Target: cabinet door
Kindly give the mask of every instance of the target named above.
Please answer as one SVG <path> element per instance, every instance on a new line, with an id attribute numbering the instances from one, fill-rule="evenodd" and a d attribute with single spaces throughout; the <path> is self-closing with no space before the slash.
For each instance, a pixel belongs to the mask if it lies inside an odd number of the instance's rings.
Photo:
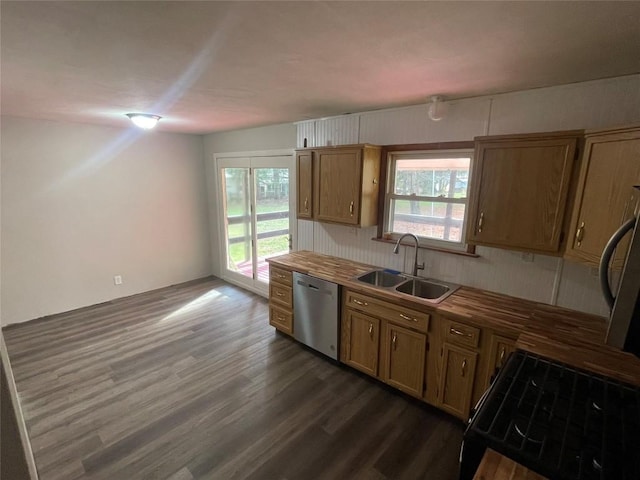
<path id="1" fill-rule="evenodd" d="M 640 184 L 640 128 L 625 131 L 591 135 L 587 137 L 576 201 L 566 256 L 593 266 L 598 265 L 603 250 L 610 237 L 626 218 L 633 215 L 632 186 Z M 624 253 L 626 244 L 622 244 L 619 253 Z M 623 255 L 617 258 L 620 268 Z"/>
<path id="2" fill-rule="evenodd" d="M 441 408 L 465 420 L 468 418 L 474 381 L 475 377 L 475 372 L 478 354 L 469 350 L 445 343 L 442 350 L 442 370 L 438 396 Z"/>
<path id="3" fill-rule="evenodd" d="M 317 189 L 314 206 L 315 220 L 353 225 L 359 225 L 359 218 L 362 166 L 362 154 L 360 149 L 338 149 L 327 152 L 318 151 L 315 168 Z"/>
<path id="4" fill-rule="evenodd" d="M 424 364 L 426 348 L 426 335 L 391 324 L 387 324 L 385 331 L 385 356 L 384 381 L 390 385 L 417 397 L 422 397 L 424 378 Z"/>
<path id="5" fill-rule="evenodd" d="M 512 352 L 515 351 L 515 340 L 510 338 L 494 334 L 491 339 L 489 354 L 489 363 L 487 371 L 487 378 L 486 385 L 488 386 L 491 382 L 499 369 L 504 365 L 504 363 Z"/>
<path id="6" fill-rule="evenodd" d="M 296 153 L 297 167 L 297 217 L 304 219 L 311 219 L 313 212 L 313 172 L 312 168 L 313 160 L 313 155 L 311 151 L 305 151 Z"/>
<path id="7" fill-rule="evenodd" d="M 568 194 L 573 168 L 577 137 L 566 138 L 562 137 L 557 139 L 506 140 L 485 142 L 481 140 L 476 142 L 475 169 L 471 201 L 471 213 L 467 239 L 471 243 L 528 251 L 552 253 L 559 251 Z"/>
<path id="8" fill-rule="evenodd" d="M 342 358 L 343 362 L 363 372 L 373 376 L 378 376 L 378 361 L 380 326 L 380 321 L 375 318 L 360 314 L 351 310 L 346 310 L 346 317 L 342 326 L 344 346 Z"/>

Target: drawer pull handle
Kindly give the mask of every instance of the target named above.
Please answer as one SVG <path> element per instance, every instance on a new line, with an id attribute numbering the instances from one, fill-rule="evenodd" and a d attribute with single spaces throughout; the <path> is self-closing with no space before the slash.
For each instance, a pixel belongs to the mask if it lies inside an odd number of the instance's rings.
<path id="1" fill-rule="evenodd" d="M 504 359 L 505 355 L 506 352 L 504 346 L 501 350 L 499 360 L 501 365 Z"/>
<path id="2" fill-rule="evenodd" d="M 467 363 L 467 361 L 465 358 L 462 363 L 461 370 L 461 376 L 464 377 L 465 375 L 465 371 Z"/>
<path id="3" fill-rule="evenodd" d="M 392 339 L 392 345 L 394 352 L 396 349 L 397 334 L 394 331 Z"/>
<path id="4" fill-rule="evenodd" d="M 279 315 L 278 314 L 277 318 L 279 321 L 283 321 L 285 320 L 283 316 Z"/>
<path id="5" fill-rule="evenodd" d="M 585 223 L 583 221 L 577 230 L 575 238 L 576 238 L 577 246 L 580 247 L 584 236 Z"/>
<path id="6" fill-rule="evenodd" d="M 416 318 L 410 317 L 401 313 L 399 313 L 400 317 L 404 319 L 409 321 L 418 322 L 418 319 Z"/>
<path id="7" fill-rule="evenodd" d="M 481 212 L 480 215 L 478 222 L 478 233 L 482 233 L 483 224 L 484 220 L 484 212 Z"/>
<path id="8" fill-rule="evenodd" d="M 466 333 L 451 327 L 449 331 L 451 333 L 459 336 L 463 336 L 471 338 L 473 337 L 473 334 L 471 333 Z"/>
<path id="9" fill-rule="evenodd" d="M 276 274 L 276 277 L 281 279 L 285 279 L 287 277 L 284 275 L 280 274 Z"/>
<path id="10" fill-rule="evenodd" d="M 307 211 L 308 211 L 308 198 L 305 198 L 304 205 L 304 210 Z"/>
<path id="11" fill-rule="evenodd" d="M 353 216 L 354 212 L 354 203 L 352 200 L 350 203 L 349 211 L 351 216 Z"/>
<path id="12" fill-rule="evenodd" d="M 373 339 L 373 325 L 371 321 L 369 324 L 369 327 L 368 332 L 371 338 Z"/>
<path id="13" fill-rule="evenodd" d="M 368 306 L 368 303 L 366 302 L 361 301 L 355 298 L 352 298 L 352 302 L 362 306 Z"/>
<path id="14" fill-rule="evenodd" d="M 276 295 L 279 297 L 283 297 L 285 294 L 281 292 L 276 292 Z"/>

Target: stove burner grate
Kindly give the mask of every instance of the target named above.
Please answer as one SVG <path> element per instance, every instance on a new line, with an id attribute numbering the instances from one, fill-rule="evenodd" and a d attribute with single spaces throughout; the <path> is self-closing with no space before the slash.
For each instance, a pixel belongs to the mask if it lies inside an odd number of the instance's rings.
<path id="1" fill-rule="evenodd" d="M 480 435 L 489 447 L 550 478 L 562 480 L 640 480 L 640 387 L 635 387 L 517 350 L 502 369 L 468 428 L 466 435 Z"/>

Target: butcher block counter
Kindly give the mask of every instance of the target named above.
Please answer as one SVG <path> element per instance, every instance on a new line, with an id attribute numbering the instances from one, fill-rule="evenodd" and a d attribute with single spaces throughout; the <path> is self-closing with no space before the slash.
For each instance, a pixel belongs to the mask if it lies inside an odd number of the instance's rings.
<path id="1" fill-rule="evenodd" d="M 421 299 L 412 298 L 389 289 L 382 289 L 359 282 L 354 277 L 380 267 L 373 266 L 308 251 L 299 251 L 268 259 L 269 264 L 288 270 L 299 272 L 337 283 L 352 290 L 369 294 L 419 310 L 442 315 L 447 318 L 469 322 L 481 326 L 511 333 L 517 339 L 516 347 L 548 358 L 636 385 L 640 385 L 640 359 L 604 344 L 607 324 L 604 318 L 558 307 L 464 286 L 438 304 L 433 304 Z"/>

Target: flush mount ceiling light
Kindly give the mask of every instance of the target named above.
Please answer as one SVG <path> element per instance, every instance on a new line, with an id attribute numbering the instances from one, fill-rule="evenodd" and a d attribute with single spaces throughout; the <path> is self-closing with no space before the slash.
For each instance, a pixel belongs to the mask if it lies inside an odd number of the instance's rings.
<path id="1" fill-rule="evenodd" d="M 446 112 L 446 108 L 443 102 L 443 96 L 436 95 L 429 98 L 427 109 L 428 114 L 429 118 L 433 121 L 440 121 L 444 116 Z"/>
<path id="2" fill-rule="evenodd" d="M 161 118 L 161 116 L 157 115 L 141 113 L 129 113 L 125 115 L 130 118 L 133 123 L 140 128 L 145 129 L 152 129 L 158 122 Z"/>

